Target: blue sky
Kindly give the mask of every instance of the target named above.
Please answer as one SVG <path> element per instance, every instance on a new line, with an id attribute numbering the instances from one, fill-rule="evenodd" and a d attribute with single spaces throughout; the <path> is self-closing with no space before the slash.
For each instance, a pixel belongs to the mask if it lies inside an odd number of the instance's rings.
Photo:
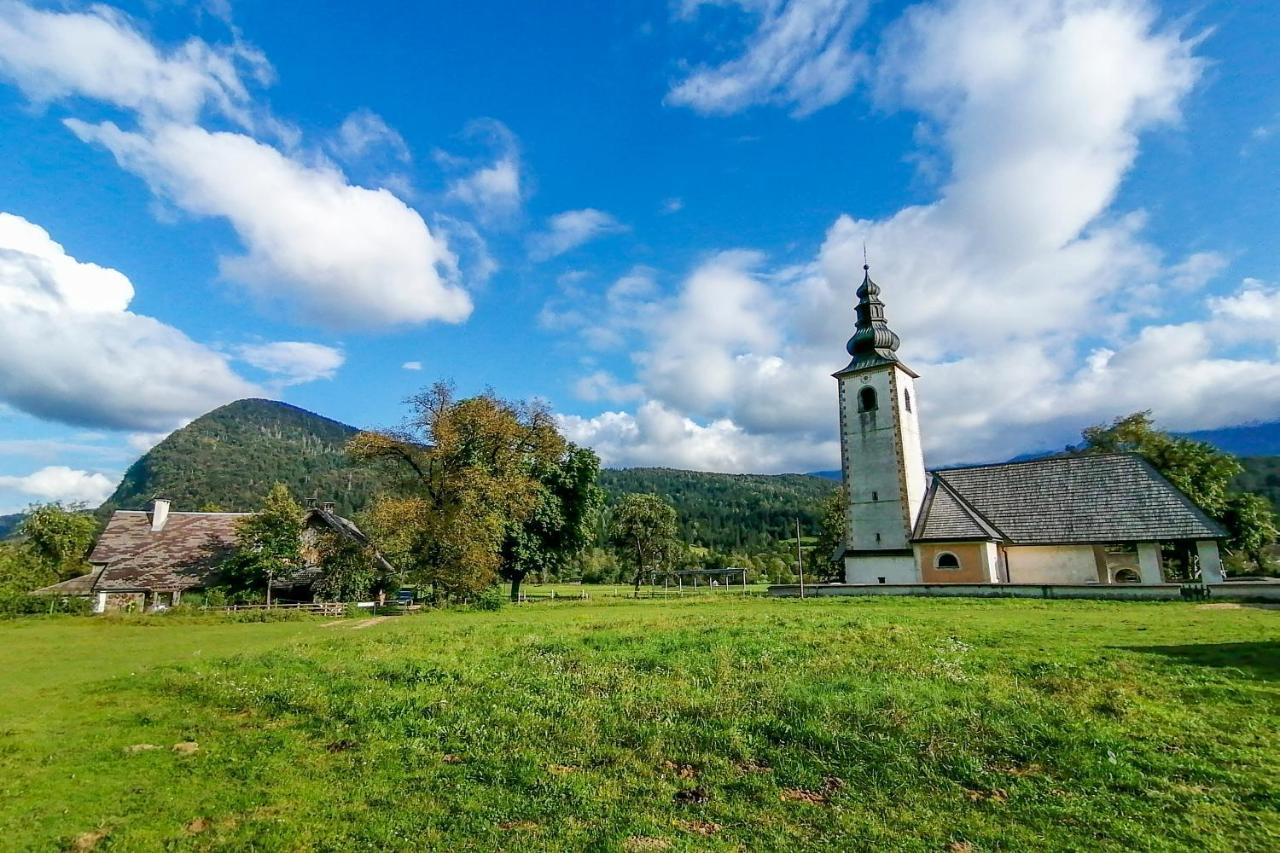
<path id="1" fill-rule="evenodd" d="M 770 472 L 835 468 L 835 390 L 865 241 L 906 361 L 917 371 L 928 457 L 935 464 L 997 459 L 1070 441 L 1083 425 L 1149 407 L 1168 428 L 1201 428 L 1280 418 L 1280 273 L 1277 269 L 1280 17 L 1266 5 L 1136 0 L 957 0 L 911 4 L 857 0 L 732 0 L 606 4 L 338 4 L 189 2 L 100 5 L 0 1 L 0 471 L 0 512 L 42 499 L 101 500 L 135 456 L 169 430 L 221 403 L 247 395 L 272 396 L 363 427 L 395 424 L 405 395 L 436 379 L 550 402 L 571 438 L 595 447 L 607 464 Z"/>

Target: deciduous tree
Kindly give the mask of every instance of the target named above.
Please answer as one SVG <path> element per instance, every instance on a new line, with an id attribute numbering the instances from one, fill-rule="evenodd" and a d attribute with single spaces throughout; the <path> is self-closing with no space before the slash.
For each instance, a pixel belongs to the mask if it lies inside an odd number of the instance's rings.
<path id="1" fill-rule="evenodd" d="M 597 484 L 600 461 L 593 451 L 566 443 L 564 452 L 554 459 L 533 459 L 530 470 L 537 483 L 535 504 L 531 513 L 521 520 L 514 519 L 509 523 L 502 550 L 500 575 L 511 583 L 510 596 L 512 601 L 518 600 L 521 583 L 529 573 L 559 573 L 591 543 L 593 535 L 595 518 L 603 503 L 603 492 Z"/>
<path id="2" fill-rule="evenodd" d="M 495 582 L 502 567 L 504 546 L 510 533 L 531 518 L 539 508 L 543 488 L 535 472 L 558 466 L 569 448 L 544 406 L 505 402 L 490 391 L 473 398 L 456 399 L 450 384 L 439 383 L 409 399 L 410 414 L 401 430 L 360 433 L 349 442 L 348 451 L 355 459 L 382 464 L 401 474 L 401 492 L 378 500 L 369 514 L 370 528 L 381 550 L 407 572 L 411 580 L 430 585 L 445 599 L 470 598 Z"/>
<path id="3" fill-rule="evenodd" d="M 639 595 L 639 587 L 647 573 L 666 571 L 683 548 L 677 538 L 677 515 L 675 509 L 660 497 L 650 494 L 630 494 L 623 497 L 613 509 L 610 537 L 621 558 L 632 570 L 635 593 Z"/>
<path id="4" fill-rule="evenodd" d="M 89 567 L 85 560 L 97 534 L 97 523 L 81 504 L 66 505 L 55 502 L 30 507 L 20 527 L 25 549 L 40 563 L 51 570 L 62 580 L 86 573 Z"/>
<path id="5" fill-rule="evenodd" d="M 224 583 L 234 592 L 265 590 L 270 579 L 284 577 L 300 569 L 303 561 L 300 553 L 303 512 L 284 484 L 275 483 L 265 499 L 260 510 L 239 522 L 237 526 L 237 548 L 235 553 L 223 566 L 221 572 Z"/>

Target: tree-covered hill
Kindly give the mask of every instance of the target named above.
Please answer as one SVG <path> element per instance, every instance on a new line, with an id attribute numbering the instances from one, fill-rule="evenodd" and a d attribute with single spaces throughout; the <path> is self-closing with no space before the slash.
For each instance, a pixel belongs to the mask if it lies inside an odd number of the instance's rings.
<path id="1" fill-rule="evenodd" d="M 227 511 L 255 510 L 274 482 L 284 482 L 296 497 L 333 500 L 344 515 L 364 509 L 379 487 L 377 472 L 355 464 L 344 454 L 344 444 L 358 429 L 283 402 L 247 398 L 216 409 L 170 435 L 132 465 L 103 509 L 141 509 L 155 496 L 171 499 L 174 510 L 189 511 L 212 505 Z M 663 494 L 678 509 L 685 541 L 722 550 L 767 548 L 773 541 L 794 537 L 795 518 L 800 518 L 805 536 L 816 532 L 818 505 L 835 483 L 806 475 L 731 475 L 657 468 L 602 470 L 601 483 L 612 502 L 628 491 Z"/>
<path id="2" fill-rule="evenodd" d="M 131 466 L 103 509 L 140 509 L 154 496 L 171 499 L 174 510 L 189 511 L 212 505 L 227 511 L 254 510 L 275 482 L 284 482 L 296 497 L 332 500 L 344 514 L 360 509 L 368 502 L 378 487 L 375 472 L 355 466 L 344 454 L 345 442 L 358 431 L 351 426 L 278 401 L 245 399 L 217 408 L 168 436 Z"/>
<path id="3" fill-rule="evenodd" d="M 796 518 L 800 519 L 803 535 L 811 536 L 817 533 L 819 505 L 837 484 L 829 480 L 804 474 L 764 475 L 733 475 L 660 468 L 602 469 L 599 481 L 611 504 L 625 493 L 653 493 L 667 498 L 678 510 L 682 537 L 686 542 L 725 551 L 740 549 L 751 551 L 762 549 L 779 540 L 794 538 Z"/>

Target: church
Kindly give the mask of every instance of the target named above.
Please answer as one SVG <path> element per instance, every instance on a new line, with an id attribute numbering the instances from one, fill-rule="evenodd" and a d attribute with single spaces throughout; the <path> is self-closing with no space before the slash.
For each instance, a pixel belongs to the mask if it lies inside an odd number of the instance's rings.
<path id="1" fill-rule="evenodd" d="M 879 288 L 864 265 L 864 278 L 857 292 L 856 328 L 846 347 L 852 361 L 837 373 L 842 477 L 847 509 L 843 552 L 832 555 L 843 562 L 846 584 L 1164 584 L 1162 545 L 1175 547 L 1188 556 L 1205 584 L 1223 581 L 1218 545 L 1227 533 L 1148 463 L 1136 454 L 1085 455 L 926 471 L 918 417 L 917 374 L 897 358 L 900 339 L 888 326 Z"/>

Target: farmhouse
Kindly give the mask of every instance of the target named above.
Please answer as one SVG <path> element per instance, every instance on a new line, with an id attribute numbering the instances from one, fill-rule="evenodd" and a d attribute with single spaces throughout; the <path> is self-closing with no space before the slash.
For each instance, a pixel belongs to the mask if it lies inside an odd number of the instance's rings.
<path id="1" fill-rule="evenodd" d="M 39 594 L 92 597 L 96 613 L 114 609 L 178 605 L 185 593 L 217 585 L 219 567 L 235 551 L 237 523 L 250 515 L 246 513 L 172 511 L 168 500 L 156 499 L 146 511 L 115 510 L 87 560 L 94 570 L 82 576 L 35 591 Z M 315 545 L 322 532 L 332 531 L 368 546 L 369 541 L 353 522 L 336 514 L 332 502 L 309 506 L 304 519 L 301 547 L 305 565 L 297 574 L 272 580 L 273 595 L 297 599 L 310 599 L 310 586 L 321 573 Z M 379 555 L 375 556 L 382 568 L 390 573 L 392 567 Z"/>
<path id="2" fill-rule="evenodd" d="M 864 265 L 864 280 L 857 291 L 856 328 L 846 347 L 852 361 L 833 376 L 838 380 L 843 486 L 847 500 L 845 540 L 841 554 L 846 584 L 1065 584 L 1162 583 L 1162 545 L 1177 550 L 1198 567 L 1203 582 L 1223 581 L 1218 544 L 1227 534 L 1145 460 L 1133 454 L 1085 455 L 925 472 L 914 382 L 919 376 L 898 359 L 899 337 L 887 325 L 879 288 Z"/>

